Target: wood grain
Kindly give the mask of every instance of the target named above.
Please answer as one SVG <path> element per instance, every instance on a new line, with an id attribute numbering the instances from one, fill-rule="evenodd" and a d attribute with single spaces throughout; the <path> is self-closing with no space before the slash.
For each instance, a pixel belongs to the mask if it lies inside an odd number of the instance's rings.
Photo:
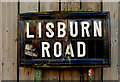
<path id="1" fill-rule="evenodd" d="M 110 11 L 110 16 L 111 22 L 110 20 L 111 24 L 111 67 L 109 68 L 104 68 L 103 73 L 103 79 L 106 80 L 118 80 L 118 3 L 116 2 L 104 2 L 103 5 L 103 11 Z"/>
<path id="2" fill-rule="evenodd" d="M 62 2 L 62 0 L 61 0 L 61 6 L 61 11 L 80 11 L 80 2 L 79 1 L 81 0 L 77 0 L 76 2 L 71 2 L 74 0 L 63 0 L 65 2 Z M 67 1 L 68 1 L 68 2 L 67 3 Z M 77 1 L 78 1 L 79 2 L 77 2 Z"/>
<path id="3" fill-rule="evenodd" d="M 86 2 L 82 2 L 83 1 L 85 0 L 81 0 L 81 1 L 82 3 L 82 11 L 101 11 L 101 2 L 87 2 L 88 1 L 86 0 Z"/>
<path id="4" fill-rule="evenodd" d="M 72 72 L 72 70 L 70 69 L 64 69 L 66 70 L 61 70 L 60 73 L 60 80 L 72 80 L 72 78 L 75 78 L 71 76 Z"/>
<path id="5" fill-rule="evenodd" d="M 35 76 L 34 78 L 34 68 L 27 68 L 21 67 L 19 68 L 20 72 L 19 70 L 19 77 L 20 75 L 19 80 L 34 80 Z"/>
<path id="6" fill-rule="evenodd" d="M 80 70 L 79 69 L 75 69 L 70 71 L 73 72 L 71 74 L 71 78 L 72 76 L 71 80 L 80 80 Z"/>
<path id="7" fill-rule="evenodd" d="M 53 11 L 59 11 L 59 0 L 55 1 L 57 2 L 40 2 L 40 12 L 44 12 Z"/>
<path id="8" fill-rule="evenodd" d="M 2 47 L 1 45 L 0 48 L 0 82 L 2 81 Z M 2 45 L 2 19 L 0 19 L 0 44 Z M 0 18 L 2 18 L 2 2 L 0 2 Z"/>
<path id="9" fill-rule="evenodd" d="M 120 51 L 120 26 L 119 28 L 120 24 L 118 23 L 118 31 L 119 29 L 118 34 L 118 51 Z M 118 53 L 118 69 L 119 67 L 118 71 L 118 75 L 119 73 L 118 78 L 120 82 L 120 58 L 119 60 L 120 56 L 120 53 Z M 120 1 L 118 4 L 118 13 L 120 13 Z M 119 14 L 118 16 L 118 22 L 119 22 L 120 22 L 120 16 Z"/>
<path id="10" fill-rule="evenodd" d="M 2 4 L 2 52 L 3 50 L 2 55 L 2 80 L 16 80 L 17 78 L 17 67 L 16 69 L 17 65 L 17 40 L 16 42 L 17 34 L 17 2 L 5 2 L 3 3 Z"/>
<path id="11" fill-rule="evenodd" d="M 20 2 L 20 13 L 23 13 L 28 12 L 26 13 L 31 12 L 38 12 L 38 2 Z"/>
<path id="12" fill-rule="evenodd" d="M 35 77 L 34 74 L 35 76 L 34 72 L 35 74 L 34 68 L 29 68 L 19 67 L 19 79 L 22 80 L 35 80 Z M 38 12 L 38 2 L 20 2 L 20 11 L 18 12 L 23 13 L 36 12 Z"/>
<path id="13" fill-rule="evenodd" d="M 46 70 L 42 70 L 42 80 L 59 80 L 59 70 L 53 69 L 44 69 Z"/>
<path id="14" fill-rule="evenodd" d="M 96 68 L 95 71 L 95 80 L 101 80 L 101 68 Z"/>

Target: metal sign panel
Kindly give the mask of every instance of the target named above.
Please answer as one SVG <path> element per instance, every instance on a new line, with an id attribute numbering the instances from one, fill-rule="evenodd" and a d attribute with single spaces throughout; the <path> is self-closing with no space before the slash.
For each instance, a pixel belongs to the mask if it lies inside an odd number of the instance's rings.
<path id="1" fill-rule="evenodd" d="M 110 21 L 109 17 L 110 13 L 108 12 L 48 12 L 44 13 L 28 13 L 20 14 L 19 17 L 19 21 L 18 34 L 19 38 L 18 43 L 18 54 L 21 66 L 38 67 L 106 67 L 110 66 L 110 62 L 111 46 L 110 47 L 111 40 L 110 25 Z"/>

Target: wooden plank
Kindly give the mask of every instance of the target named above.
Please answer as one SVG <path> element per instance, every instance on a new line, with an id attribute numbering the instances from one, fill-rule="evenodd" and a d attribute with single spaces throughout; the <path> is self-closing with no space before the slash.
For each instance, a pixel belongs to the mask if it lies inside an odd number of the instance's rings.
<path id="1" fill-rule="evenodd" d="M 40 2 L 40 12 L 53 11 L 59 11 L 59 0 L 56 0 L 56 2 L 48 2 L 50 1 L 46 2 Z"/>
<path id="2" fill-rule="evenodd" d="M 103 11 L 110 11 L 111 26 L 111 67 L 109 68 L 104 68 L 103 73 L 103 80 L 118 80 L 118 3 L 116 2 L 104 2 L 103 5 Z"/>
<path id="3" fill-rule="evenodd" d="M 19 67 L 19 79 L 22 80 L 34 80 L 35 78 L 34 74 L 35 76 L 35 72 L 34 68 L 29 68 Z M 38 12 L 38 2 L 20 2 L 20 11 L 18 12 L 23 13 L 34 12 Z"/>
<path id="4" fill-rule="evenodd" d="M 71 72 L 71 78 L 72 76 L 71 80 L 80 80 L 80 70 L 78 69 L 72 69 Z"/>
<path id="5" fill-rule="evenodd" d="M 50 76 L 50 70 L 42 70 L 42 80 L 49 80 Z M 52 70 L 51 69 L 51 71 L 52 71 Z"/>
<path id="6" fill-rule="evenodd" d="M 20 75 L 19 80 L 34 80 L 35 76 L 34 78 L 34 68 L 28 68 L 20 67 L 19 70 L 19 77 Z"/>
<path id="7" fill-rule="evenodd" d="M 120 51 L 120 31 L 118 31 L 118 51 Z M 118 71 L 119 76 L 118 74 L 119 82 L 120 82 L 120 59 L 118 59 L 118 65 L 119 67 L 118 66 L 119 70 L 118 68 L 119 73 Z M 120 13 L 120 1 L 118 4 L 118 13 Z M 118 14 L 118 22 L 120 22 L 120 14 Z M 120 53 L 118 53 L 118 58 L 120 58 Z M 118 26 L 120 26 L 120 23 L 118 23 Z M 120 27 L 118 27 L 118 30 L 120 30 Z"/>
<path id="8" fill-rule="evenodd" d="M 79 69 L 64 69 L 66 70 L 61 70 L 60 73 L 60 80 L 80 80 L 80 73 Z M 79 2 L 72 2 L 71 0 L 71 2 L 68 0 L 64 0 L 64 2 L 61 0 L 61 11 L 80 11 L 80 4 L 79 0 L 77 1 Z M 69 1 L 69 2 L 68 3 L 68 1 Z"/>
<path id="9" fill-rule="evenodd" d="M 38 2 L 20 2 L 20 13 L 31 12 L 38 12 Z"/>
<path id="10" fill-rule="evenodd" d="M 68 0 L 63 0 L 65 2 L 62 2 L 62 0 L 61 0 L 61 6 L 61 11 L 80 11 L 80 2 L 79 1 L 81 0 L 76 0 L 76 2 L 73 2 L 73 0 L 72 1 Z"/>
<path id="11" fill-rule="evenodd" d="M 81 0 L 82 4 L 81 3 L 82 9 L 82 11 L 101 11 L 101 3 L 100 5 L 101 2 L 86 2 L 89 1 L 90 0 L 85 0 L 86 1 L 85 3 L 84 0 L 83 0 Z M 102 0 L 98 0 L 100 1 Z"/>
<path id="12" fill-rule="evenodd" d="M 2 5 L 2 52 L 3 50 L 2 55 L 2 80 L 16 80 L 17 78 L 17 40 L 16 42 L 17 34 L 17 2 L 3 2 Z"/>
<path id="13" fill-rule="evenodd" d="M 46 69 L 42 70 L 42 80 L 59 80 L 59 70 L 53 69 Z"/>
<path id="14" fill-rule="evenodd" d="M 57 2 L 48 2 L 50 1 L 46 2 L 40 2 L 40 12 L 53 11 L 59 11 L 59 0 L 55 1 Z M 45 69 L 47 70 L 42 70 L 42 80 L 59 80 L 59 70 L 55 69 L 57 70 L 53 69 Z"/>
<path id="15" fill-rule="evenodd" d="M 101 69 L 97 68 L 99 69 L 96 68 L 95 71 L 95 80 L 101 80 Z"/>
<path id="16" fill-rule="evenodd" d="M 80 80 L 80 70 L 78 69 L 64 69 L 66 70 L 61 70 L 60 73 L 60 80 Z"/>
<path id="17" fill-rule="evenodd" d="M 1 82 L 2 80 L 2 46 L 0 46 L 0 77 L 1 75 L 0 80 Z M 2 44 L 2 19 L 0 19 L 0 44 Z M 2 18 L 2 2 L 0 0 L 0 18 Z"/>
<path id="18" fill-rule="evenodd" d="M 81 0 L 81 8 L 82 6 L 81 11 L 101 11 L 101 2 L 87 2 L 88 1 L 90 0 L 86 0 L 86 1 L 85 3 L 84 0 Z M 95 68 L 95 78 L 93 79 L 97 80 L 101 80 L 101 68 Z M 100 1 L 102 0 L 98 0 Z"/>
<path id="19" fill-rule="evenodd" d="M 84 73 L 84 80 L 88 80 L 88 73 Z"/>
<path id="20" fill-rule="evenodd" d="M 72 72 L 71 73 L 71 69 L 64 69 L 66 70 L 61 70 L 60 73 L 60 80 L 72 80 L 72 78 L 75 78 L 71 76 Z"/>

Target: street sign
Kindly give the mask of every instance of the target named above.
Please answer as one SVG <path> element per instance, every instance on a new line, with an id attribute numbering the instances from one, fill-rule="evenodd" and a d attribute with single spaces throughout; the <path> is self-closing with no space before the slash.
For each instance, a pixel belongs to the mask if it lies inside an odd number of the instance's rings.
<path id="1" fill-rule="evenodd" d="M 46 12 L 44 13 L 28 13 L 20 14 L 19 17 L 18 38 L 19 36 L 18 45 L 18 54 L 21 66 L 38 67 L 54 67 L 52 68 L 61 67 L 109 67 L 110 65 L 110 61 L 111 47 L 110 43 L 111 43 L 110 22 L 109 15 L 111 14 L 108 12 Z"/>

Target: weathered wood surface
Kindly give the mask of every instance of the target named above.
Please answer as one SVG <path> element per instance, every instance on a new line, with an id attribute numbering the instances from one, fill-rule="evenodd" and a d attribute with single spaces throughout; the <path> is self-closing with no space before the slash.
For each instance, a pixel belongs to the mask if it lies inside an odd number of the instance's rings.
<path id="1" fill-rule="evenodd" d="M 61 0 L 61 11 L 80 11 L 80 1 L 78 0 L 76 0 L 76 2 L 71 2 L 75 0 Z M 63 1 L 65 2 L 62 2 Z M 68 1 L 68 2 L 67 3 L 67 1 Z M 77 1 L 78 1 L 79 2 L 77 2 Z"/>
<path id="2" fill-rule="evenodd" d="M 120 14 L 118 14 L 118 51 L 120 51 L 120 22 L 119 24 L 120 20 Z M 118 76 L 119 82 L 120 82 L 120 52 L 118 52 L 118 67 L 119 65 L 118 73 L 119 75 Z M 118 13 L 120 13 L 120 1 L 118 4 Z"/>
<path id="3" fill-rule="evenodd" d="M 31 12 L 38 12 L 38 2 L 20 2 L 20 13 L 23 13 L 28 12 L 26 13 Z"/>
<path id="4" fill-rule="evenodd" d="M 85 0 L 81 0 L 82 3 L 81 5 L 82 7 L 82 11 L 101 11 L 101 2 L 82 2 L 83 1 Z M 88 0 L 86 0 L 86 1 L 87 1 Z"/>
<path id="5" fill-rule="evenodd" d="M 101 69 L 103 68 L 95 68 L 95 80 L 101 80 L 102 76 L 101 78 Z"/>
<path id="6" fill-rule="evenodd" d="M 80 80 L 80 70 L 78 69 L 64 69 L 66 70 L 61 70 L 60 73 L 60 77 L 59 75 L 60 79 L 61 80 Z"/>
<path id="7" fill-rule="evenodd" d="M 34 68 L 28 68 L 20 67 L 19 70 L 19 80 L 34 80 Z"/>
<path id="8" fill-rule="evenodd" d="M 71 69 L 67 69 L 65 70 L 61 70 L 60 73 L 60 80 L 72 80 L 70 79 L 75 78 L 71 76 L 72 72 L 72 70 Z"/>
<path id="9" fill-rule="evenodd" d="M 19 67 L 19 80 L 34 80 L 35 79 L 34 75 L 35 71 L 34 68 L 29 68 Z M 34 12 L 38 12 L 38 2 L 20 2 L 20 8 L 19 6 L 20 10 L 19 12 L 22 13 Z"/>
<path id="10" fill-rule="evenodd" d="M 45 12 L 48 11 L 46 12 L 51 11 L 59 11 L 59 0 L 56 0 L 56 2 L 40 2 L 40 12 Z M 57 3 L 57 1 L 58 1 L 58 2 Z"/>
<path id="11" fill-rule="evenodd" d="M 42 80 L 59 80 L 59 70 L 53 69 L 46 69 L 42 70 Z"/>
<path id="12" fill-rule="evenodd" d="M 78 69 L 75 69 L 71 70 L 71 78 L 72 76 L 71 80 L 80 80 L 80 70 Z"/>
<path id="13" fill-rule="evenodd" d="M 106 80 L 118 80 L 118 3 L 116 2 L 111 2 L 113 3 L 109 2 L 104 2 L 103 5 L 103 11 L 110 11 L 110 16 L 111 22 L 110 20 L 111 24 L 111 67 L 109 68 L 104 68 L 103 73 L 103 79 Z"/>
<path id="14" fill-rule="evenodd" d="M 17 2 L 13 2 L 9 3 L 10 2 L 5 2 L 3 3 L 2 4 L 2 45 L 1 43 L 2 47 L 2 80 L 16 80 L 17 78 L 17 40 L 16 42 L 17 34 Z"/>
<path id="15" fill-rule="evenodd" d="M 0 46 L 0 82 L 2 81 L 2 46 Z M 2 45 L 2 18 L 1 20 L 2 16 L 2 12 L 0 12 L 0 45 Z M 2 2 L 0 2 L 0 11 L 2 11 Z"/>

